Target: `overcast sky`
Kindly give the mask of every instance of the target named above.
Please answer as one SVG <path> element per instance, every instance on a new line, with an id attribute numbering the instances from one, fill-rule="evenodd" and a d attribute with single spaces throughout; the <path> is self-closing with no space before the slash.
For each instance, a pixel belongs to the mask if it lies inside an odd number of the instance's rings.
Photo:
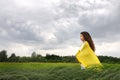
<path id="1" fill-rule="evenodd" d="M 120 57 L 120 48 L 119 50 L 120 44 L 120 0 L 0 0 L 0 50 L 4 49 L 8 51 L 8 56 L 12 53 L 16 53 L 17 56 L 30 56 L 33 51 L 34 51 L 38 54 L 45 55 L 46 53 L 60 55 L 64 56 L 69 55 L 75 55 L 79 48 L 81 43 L 80 38 L 80 32 L 84 31 L 88 31 L 91 35 L 95 44 L 96 48 L 96 54 L 99 55 L 105 55 L 109 56 Z"/>

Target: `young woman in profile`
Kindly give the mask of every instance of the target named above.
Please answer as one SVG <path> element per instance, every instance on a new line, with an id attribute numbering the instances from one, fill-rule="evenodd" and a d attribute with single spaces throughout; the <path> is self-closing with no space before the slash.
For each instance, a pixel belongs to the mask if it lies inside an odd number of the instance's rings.
<path id="1" fill-rule="evenodd" d="M 81 45 L 79 50 L 78 51 L 76 55 L 77 60 L 81 63 L 81 69 L 90 68 L 88 67 L 92 67 L 95 66 L 93 67 L 98 66 L 102 66 L 102 65 L 99 60 L 97 56 L 96 56 L 94 52 L 95 52 L 95 46 L 93 41 L 89 33 L 85 31 L 84 31 L 80 33 L 80 38 L 83 43 Z"/>

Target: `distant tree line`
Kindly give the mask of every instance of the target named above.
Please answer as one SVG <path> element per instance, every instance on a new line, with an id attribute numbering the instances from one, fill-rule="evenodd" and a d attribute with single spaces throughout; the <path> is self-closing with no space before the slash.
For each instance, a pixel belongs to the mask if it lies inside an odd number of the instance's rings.
<path id="1" fill-rule="evenodd" d="M 12 53 L 8 58 L 7 53 L 7 51 L 6 50 L 2 50 L 1 52 L 0 50 L 0 62 L 62 62 L 77 63 L 78 62 L 75 56 L 60 56 L 53 54 L 49 55 L 51 54 L 46 54 L 46 56 L 43 56 L 39 54 L 36 54 L 36 52 L 33 52 L 30 57 L 23 56 L 25 57 L 16 56 L 15 53 Z M 98 58 L 99 58 L 101 62 L 106 63 L 120 63 L 120 58 L 108 56 L 98 56 Z"/>

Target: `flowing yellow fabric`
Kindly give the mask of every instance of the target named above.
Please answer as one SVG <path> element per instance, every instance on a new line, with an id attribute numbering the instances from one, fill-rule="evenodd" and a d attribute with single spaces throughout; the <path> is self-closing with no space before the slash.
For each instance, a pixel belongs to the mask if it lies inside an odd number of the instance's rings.
<path id="1" fill-rule="evenodd" d="M 97 65 L 98 66 L 102 66 L 102 65 L 99 60 L 97 56 L 96 56 L 94 52 L 89 45 L 90 44 L 86 41 L 85 41 L 83 46 L 82 49 L 77 52 L 76 57 L 79 62 L 86 68 L 88 68 L 88 67 Z"/>

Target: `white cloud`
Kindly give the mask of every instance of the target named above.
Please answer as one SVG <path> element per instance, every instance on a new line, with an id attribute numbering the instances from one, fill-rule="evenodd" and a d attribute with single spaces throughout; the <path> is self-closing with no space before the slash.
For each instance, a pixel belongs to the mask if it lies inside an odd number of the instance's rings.
<path id="1" fill-rule="evenodd" d="M 9 45 L 9 47 L 7 51 L 9 52 L 7 53 L 12 53 L 10 52 L 15 53 L 19 56 L 23 56 L 24 53 L 26 56 L 30 56 L 30 54 L 34 51 L 34 47 L 32 46 L 27 46 L 23 44 L 14 43 L 14 44 Z"/>
<path id="2" fill-rule="evenodd" d="M 120 56 L 119 52 L 119 48 L 120 42 L 113 42 L 111 43 L 107 42 L 103 42 L 101 43 L 96 45 L 97 50 L 96 51 L 97 54 L 100 55 L 105 55 L 110 56 L 119 57 Z"/>

